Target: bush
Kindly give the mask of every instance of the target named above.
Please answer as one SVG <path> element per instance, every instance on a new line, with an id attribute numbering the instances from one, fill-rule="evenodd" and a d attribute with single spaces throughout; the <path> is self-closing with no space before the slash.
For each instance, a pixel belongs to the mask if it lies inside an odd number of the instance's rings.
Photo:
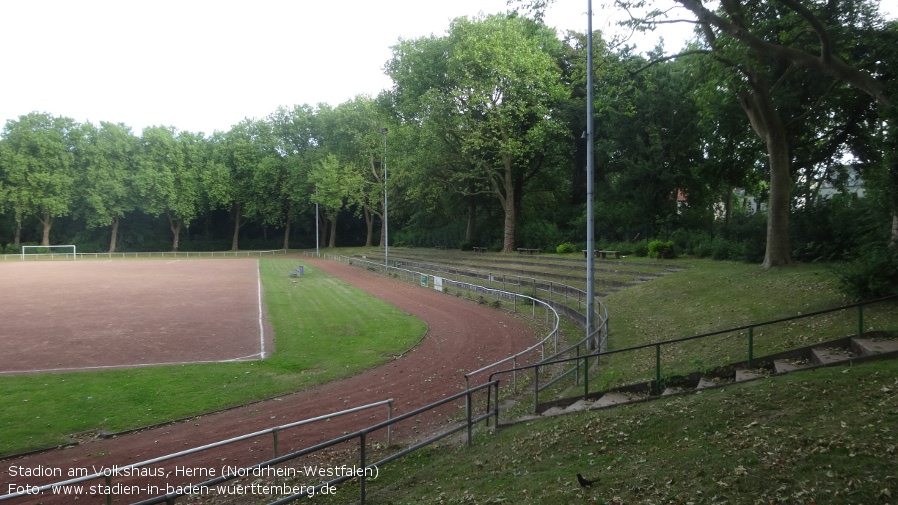
<path id="1" fill-rule="evenodd" d="M 849 297 L 857 301 L 873 299 L 898 293 L 898 251 L 882 247 L 875 247 L 871 246 L 856 260 L 842 265 L 835 273 L 838 279 L 840 291 Z"/>
<path id="2" fill-rule="evenodd" d="M 632 251 L 635 256 L 640 257 L 644 257 L 648 256 L 649 252 L 649 243 L 646 241 L 639 241 L 633 245 Z"/>
<path id="3" fill-rule="evenodd" d="M 556 250 L 558 254 L 567 254 L 576 252 L 576 246 L 572 243 L 566 242 L 557 246 Z"/>
<path id="4" fill-rule="evenodd" d="M 663 259 L 671 259 L 676 257 L 675 249 L 673 240 L 664 242 L 660 240 L 655 240 L 648 244 L 648 256 L 652 258 Z"/>

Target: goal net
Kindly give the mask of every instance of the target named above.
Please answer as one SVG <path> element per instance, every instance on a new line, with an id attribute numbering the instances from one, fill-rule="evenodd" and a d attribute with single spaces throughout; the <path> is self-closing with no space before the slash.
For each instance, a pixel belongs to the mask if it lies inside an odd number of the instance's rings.
<path id="1" fill-rule="evenodd" d="M 21 257 L 23 261 L 27 258 L 32 259 L 69 259 L 74 260 L 77 258 L 76 245 L 57 245 L 43 246 L 25 245 L 21 247 Z"/>

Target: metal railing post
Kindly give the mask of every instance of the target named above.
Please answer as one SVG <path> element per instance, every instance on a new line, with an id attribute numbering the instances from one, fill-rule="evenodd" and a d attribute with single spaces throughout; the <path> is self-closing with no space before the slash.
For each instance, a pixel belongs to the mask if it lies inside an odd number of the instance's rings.
<path id="1" fill-rule="evenodd" d="M 539 385 L 539 365 L 534 367 L 534 414 L 538 413 L 537 412 L 538 405 Z"/>
<path id="2" fill-rule="evenodd" d="M 494 425 L 498 430 L 499 424 L 499 381 L 497 380 L 494 384 L 496 402 L 495 400 L 495 416 Z"/>
<path id="3" fill-rule="evenodd" d="M 360 445 L 360 463 L 359 467 L 360 471 L 359 479 L 360 493 L 360 503 L 364 505 L 366 496 L 365 481 L 366 453 L 366 436 L 367 430 L 362 429 L 359 433 Z"/>
<path id="4" fill-rule="evenodd" d="M 584 399 L 586 399 L 588 395 L 589 385 L 589 360 L 588 356 L 584 358 Z M 579 370 L 579 359 L 577 367 Z"/>
<path id="5" fill-rule="evenodd" d="M 753 361 L 753 351 L 754 327 L 750 327 L 748 330 L 748 367 L 751 368 Z"/>
<path id="6" fill-rule="evenodd" d="M 467 437 L 467 445 L 470 446 L 472 445 L 473 430 L 472 423 L 472 400 L 470 390 L 467 390 L 466 401 L 466 409 Z"/>
<path id="7" fill-rule="evenodd" d="M 513 390 L 514 394 L 517 394 L 517 370 L 513 371 Z M 518 367 L 517 362 L 517 356 L 516 354 L 513 358 L 513 368 L 517 368 Z M 498 400 L 498 395 L 497 397 L 497 402 Z"/>
<path id="8" fill-rule="evenodd" d="M 392 438 L 392 424 L 387 426 L 387 438 L 386 443 L 389 448 L 392 444 L 391 442 Z M 393 401 L 391 398 L 388 403 L 388 407 L 387 420 L 392 420 L 393 407 L 392 403 Z"/>

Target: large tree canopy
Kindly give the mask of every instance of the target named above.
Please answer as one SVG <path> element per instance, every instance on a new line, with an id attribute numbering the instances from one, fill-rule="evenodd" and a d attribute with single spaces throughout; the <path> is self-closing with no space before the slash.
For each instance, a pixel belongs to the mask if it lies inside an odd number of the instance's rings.
<path id="1" fill-rule="evenodd" d="M 0 161 L 6 182 L 6 197 L 14 210 L 17 224 L 27 215 L 34 215 L 43 226 L 42 245 L 50 245 L 50 232 L 55 218 L 69 215 L 74 211 L 76 174 L 74 168 L 75 160 L 74 151 L 81 133 L 72 119 L 38 113 L 32 113 L 7 123 L 3 131 L 5 144 L 0 152 Z"/>
<path id="2" fill-rule="evenodd" d="M 503 251 L 514 251 L 518 209 L 527 182 L 543 169 L 543 155 L 565 131 L 557 113 L 560 105 L 571 93 L 564 85 L 556 58 L 561 46 L 553 31 L 528 19 L 514 15 L 494 15 L 478 19 L 459 18 L 453 21 L 447 35 L 441 38 L 429 37 L 400 43 L 394 50 L 394 58 L 386 67 L 395 84 L 393 92 L 399 108 L 407 119 L 422 124 L 432 123 L 454 141 L 446 145 L 456 148 L 464 163 L 454 167 L 453 179 L 464 194 L 487 193 L 500 202 L 504 215 Z"/>
<path id="3" fill-rule="evenodd" d="M 764 144 L 768 157 L 769 181 L 769 202 L 766 251 L 763 264 L 768 267 L 792 263 L 789 229 L 793 185 L 790 134 L 799 122 L 822 113 L 844 124 L 860 119 L 842 111 L 833 111 L 833 94 L 846 85 L 869 96 L 885 108 L 892 108 L 892 100 L 886 92 L 883 82 L 877 78 L 878 55 L 873 52 L 858 51 L 859 41 L 883 30 L 883 22 L 872 1 L 847 1 L 781 0 L 765 2 L 745 0 L 725 0 L 713 5 L 697 0 L 675 0 L 688 12 L 702 37 L 702 43 L 682 54 L 709 56 L 716 64 L 718 85 L 726 87 L 734 94 L 754 131 Z M 671 21 L 666 14 L 656 10 L 633 18 L 631 25 L 644 28 Z M 636 2 L 617 0 L 617 4 L 627 9 L 651 6 L 651 2 Z"/>

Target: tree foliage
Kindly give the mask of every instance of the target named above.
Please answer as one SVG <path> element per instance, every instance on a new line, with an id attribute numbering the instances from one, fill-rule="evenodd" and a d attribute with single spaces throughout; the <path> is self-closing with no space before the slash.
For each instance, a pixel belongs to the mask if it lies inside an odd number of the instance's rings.
<path id="1" fill-rule="evenodd" d="M 386 243 L 385 189 L 389 200 L 390 240 L 398 245 L 486 246 L 507 252 L 521 246 L 555 250 L 561 242 L 584 247 L 586 203 L 585 33 L 557 33 L 540 21 L 545 1 L 525 3 L 527 17 L 513 12 L 452 20 L 443 34 L 398 41 L 385 68 L 394 85 L 377 97 L 359 96 L 339 105 L 294 105 L 207 136 L 156 125 L 136 134 L 123 125 L 81 123 L 43 113 L 30 113 L 6 124 L 0 137 L 0 243 L 87 241 L 97 248 L 232 247 L 311 245 L 316 226 L 325 245 L 369 245 Z M 647 250 L 650 240 L 674 241 L 680 251 L 761 261 L 759 249 L 766 241 L 766 265 L 788 264 L 793 259 L 852 259 L 869 243 L 898 243 L 898 189 L 894 74 L 898 29 L 880 18 L 874 1 L 726 0 L 718 4 L 679 0 L 680 11 L 705 37 L 673 56 L 662 46 L 642 56 L 627 46 L 612 46 L 594 33 L 596 210 L 598 240 L 624 249 Z M 635 15 L 631 25 L 648 29 L 665 20 L 652 2 L 618 1 Z M 861 174 L 867 198 L 825 200 L 825 187 L 845 188 L 850 174 Z M 826 243 L 827 223 L 842 223 L 848 228 Z"/>

